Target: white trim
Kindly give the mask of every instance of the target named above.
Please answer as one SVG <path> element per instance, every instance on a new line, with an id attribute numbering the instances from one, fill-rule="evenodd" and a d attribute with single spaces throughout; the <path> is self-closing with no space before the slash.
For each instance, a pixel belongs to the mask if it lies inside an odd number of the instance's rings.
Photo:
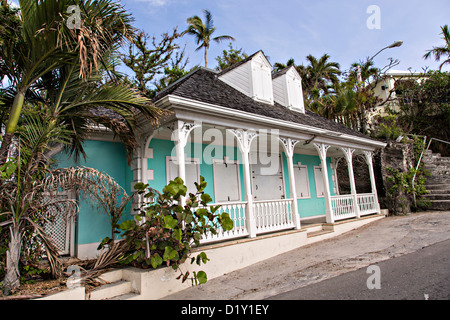
<path id="1" fill-rule="evenodd" d="M 222 115 L 230 117 L 234 119 L 244 119 L 254 122 L 256 121 L 272 125 L 278 128 L 282 126 L 288 129 L 307 131 L 308 133 L 322 135 L 327 137 L 343 139 L 348 141 L 366 145 L 366 147 L 373 148 L 385 147 L 386 143 L 381 142 L 368 139 L 367 138 L 354 136 L 333 131 L 295 123 L 289 121 L 271 118 L 266 116 L 258 115 L 243 111 L 235 110 L 229 108 L 211 104 L 173 95 L 167 95 L 155 103 L 157 107 L 163 107 L 166 105 L 176 105 L 179 107 L 187 106 L 191 112 L 195 109 L 202 112 L 217 115 Z M 318 138 L 314 139 L 318 142 L 321 140 L 319 136 Z M 333 144 L 339 145 L 336 141 Z"/>

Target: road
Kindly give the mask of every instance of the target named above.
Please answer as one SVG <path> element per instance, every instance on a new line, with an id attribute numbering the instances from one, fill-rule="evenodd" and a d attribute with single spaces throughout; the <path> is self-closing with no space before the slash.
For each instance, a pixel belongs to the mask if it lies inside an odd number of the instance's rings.
<path id="1" fill-rule="evenodd" d="M 269 300 L 398 300 L 450 300 L 450 239 L 418 250 L 412 253 L 380 262 L 367 267 L 310 285 L 267 298 Z"/>
<path id="2" fill-rule="evenodd" d="M 394 265 L 396 259 L 415 252 L 419 253 L 424 248 L 450 240 L 450 211 L 443 212 L 429 212 L 417 213 L 406 216 L 387 217 L 333 238 L 302 247 L 208 281 L 207 283 L 178 292 L 164 298 L 163 300 L 257 300 L 272 297 L 346 274 L 358 270 L 365 275 L 362 286 L 366 287 L 365 283 L 369 275 L 364 273 L 368 266 L 394 259 Z M 387 292 L 389 275 L 388 269 L 381 269 L 381 289 L 379 293 Z M 398 269 L 406 274 L 415 268 L 412 262 L 410 266 Z M 432 300 L 432 292 L 419 292 L 417 298 L 423 298 L 423 294 L 429 293 Z M 424 279 L 428 277 L 418 275 L 416 279 Z M 397 285 L 395 281 L 391 286 Z"/>

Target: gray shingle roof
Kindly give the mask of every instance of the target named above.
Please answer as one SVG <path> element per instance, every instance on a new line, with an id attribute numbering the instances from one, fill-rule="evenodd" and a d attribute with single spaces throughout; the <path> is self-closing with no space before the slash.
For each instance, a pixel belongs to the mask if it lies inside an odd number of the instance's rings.
<path id="1" fill-rule="evenodd" d="M 291 110 L 277 103 L 273 105 L 258 102 L 235 89 L 218 79 L 218 73 L 213 70 L 203 68 L 199 68 L 194 71 L 164 90 L 153 99 L 154 103 L 169 94 L 220 106 L 273 118 L 323 129 L 330 130 L 336 132 L 371 139 L 368 136 L 328 119 L 318 115 L 313 112 L 306 110 L 305 114 Z"/>

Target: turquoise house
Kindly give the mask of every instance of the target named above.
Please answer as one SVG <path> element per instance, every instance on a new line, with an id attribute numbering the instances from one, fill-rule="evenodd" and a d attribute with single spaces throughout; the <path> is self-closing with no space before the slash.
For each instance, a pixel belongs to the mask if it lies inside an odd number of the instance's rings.
<path id="1" fill-rule="evenodd" d="M 106 130 L 98 130 L 85 145 L 87 159 L 79 164 L 105 171 L 131 193 L 136 182 L 147 182 L 153 188 L 160 190 L 171 180 L 178 176 L 184 180 L 189 190 L 194 190 L 194 184 L 202 175 L 208 184 L 206 191 L 212 197 L 214 204 L 221 204 L 220 210 L 228 212 L 235 223 L 233 230 L 205 236 L 202 242 L 206 243 L 259 235 L 291 229 L 301 229 L 303 223 L 319 218 L 330 223 L 380 212 L 372 164 L 372 154 L 378 148 L 383 148 L 384 144 L 304 109 L 301 79 L 295 68 L 289 67 L 273 75 L 271 65 L 261 50 L 221 72 L 199 67 L 159 93 L 154 99 L 155 106 L 171 111 L 171 116 L 157 125 L 141 120 L 138 145 L 131 166 L 127 163 L 125 149 Z M 108 218 L 80 199 L 80 213 L 70 235 L 70 254 L 83 258 L 95 257 L 99 241 L 110 234 Z M 368 166 L 372 189 L 370 193 L 357 194 L 351 159 L 357 155 L 363 156 Z M 335 167 L 338 160 L 343 158 L 347 161 L 351 193 L 340 195 Z M 59 153 L 56 157 L 61 167 L 74 165 L 74 161 Z M 126 218 L 132 217 L 131 207 Z M 133 206 L 140 205 L 137 198 Z"/>

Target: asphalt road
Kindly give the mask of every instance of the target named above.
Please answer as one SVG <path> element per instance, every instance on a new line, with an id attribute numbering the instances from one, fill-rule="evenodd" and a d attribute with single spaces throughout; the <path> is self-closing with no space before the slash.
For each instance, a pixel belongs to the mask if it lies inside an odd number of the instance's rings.
<path id="1" fill-rule="evenodd" d="M 363 268 L 329 279 L 267 298 L 269 300 L 374 300 L 450 300 L 450 239 L 423 248 L 408 254 L 373 264 L 368 267 Z"/>

